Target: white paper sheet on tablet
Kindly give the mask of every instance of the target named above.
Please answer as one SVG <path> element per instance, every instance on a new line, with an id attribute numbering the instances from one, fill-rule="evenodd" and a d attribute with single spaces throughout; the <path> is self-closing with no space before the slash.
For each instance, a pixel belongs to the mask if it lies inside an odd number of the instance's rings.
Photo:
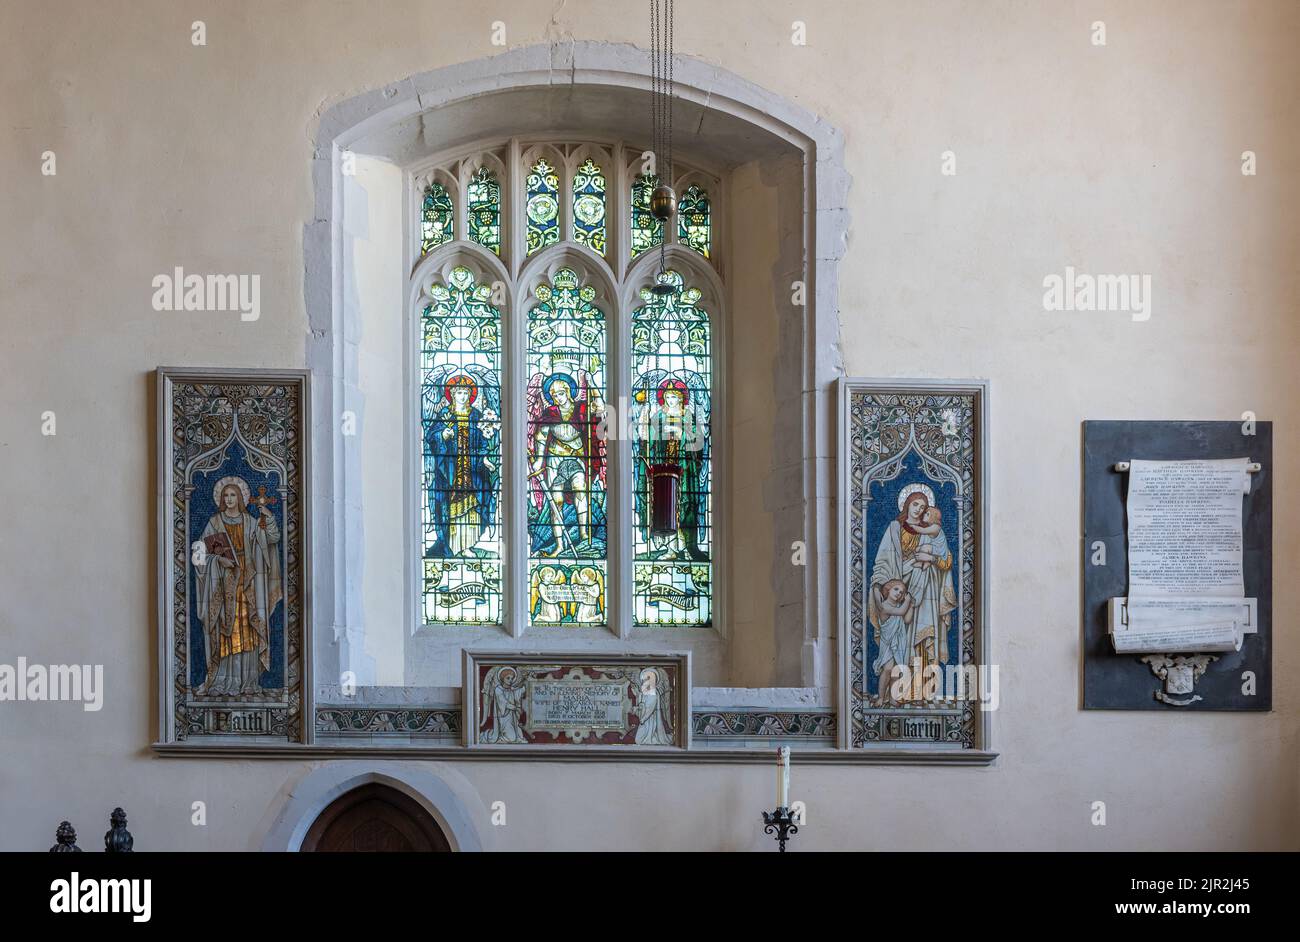
<path id="1" fill-rule="evenodd" d="M 1131 460 L 1127 503 L 1128 537 L 1129 597 L 1158 596 L 1244 597 L 1242 515 L 1242 497 L 1248 485 L 1247 458 L 1179 461 Z"/>

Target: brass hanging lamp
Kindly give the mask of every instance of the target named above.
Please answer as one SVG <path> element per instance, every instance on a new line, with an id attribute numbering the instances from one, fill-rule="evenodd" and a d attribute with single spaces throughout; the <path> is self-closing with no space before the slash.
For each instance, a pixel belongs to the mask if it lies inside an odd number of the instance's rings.
<path id="1" fill-rule="evenodd" d="M 660 266 L 652 291 L 658 295 L 674 294 L 676 289 L 667 277 L 666 254 L 667 233 L 677 211 L 677 196 L 671 184 L 673 177 L 672 94 L 673 76 L 674 0 L 650 0 L 651 16 L 652 132 L 652 150 L 655 156 L 655 169 L 659 182 L 650 195 L 649 204 L 650 213 L 662 226 L 660 245 Z"/>

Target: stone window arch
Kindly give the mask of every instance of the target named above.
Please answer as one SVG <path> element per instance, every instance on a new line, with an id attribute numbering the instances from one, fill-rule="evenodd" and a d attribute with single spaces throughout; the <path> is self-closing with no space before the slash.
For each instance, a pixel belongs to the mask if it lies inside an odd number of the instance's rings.
<path id="1" fill-rule="evenodd" d="M 418 560 L 404 554 L 401 617 L 378 616 L 369 601 L 389 594 L 370 587 L 379 574 L 391 584 L 391 569 L 374 549 L 375 534 L 387 528 L 365 475 L 387 466 L 386 451 L 342 433 L 339 415 L 354 415 L 363 432 L 392 420 L 388 399 L 367 393 L 366 371 L 382 373 L 367 345 L 371 308 L 394 300 L 406 304 L 406 357 L 420 280 L 458 264 L 504 284 L 505 375 L 522 377 L 524 306 L 531 275 L 570 262 L 617 300 L 608 331 L 610 387 L 628 390 L 627 330 L 636 295 L 659 265 L 659 249 L 633 257 L 629 199 L 647 121 L 649 81 L 645 51 L 610 44 L 579 42 L 531 47 L 415 76 L 338 104 L 320 118 L 313 171 L 318 209 L 304 233 L 310 366 L 314 369 L 314 548 L 315 670 L 318 688 L 349 672 L 362 685 L 382 672 L 374 641 L 385 633 L 401 640 L 419 630 L 413 591 Z M 666 258 L 708 296 L 720 358 L 716 374 L 720 513 L 718 595 L 710 640 L 694 641 L 675 628 L 654 639 L 634 624 L 629 593 L 611 592 L 607 640 L 570 635 L 553 644 L 617 651 L 630 642 L 692 649 L 700 686 L 798 687 L 829 691 L 834 684 L 833 381 L 840 375 L 836 271 L 847 227 L 841 140 L 833 128 L 795 106 L 713 66 L 683 57 L 676 67 L 679 125 L 694 131 L 679 145 L 678 187 L 707 193 L 711 247 L 708 256 L 682 242 L 675 223 L 666 234 Z M 558 239 L 528 254 L 526 196 L 518 178 L 526 160 L 544 155 L 555 168 L 559 193 Z M 575 242 L 572 196 L 576 172 L 590 157 L 606 172 L 606 251 Z M 500 249 L 468 241 L 469 182 L 487 168 L 500 186 Z M 503 585 L 504 624 L 470 629 L 453 646 L 519 646 L 526 581 L 517 574 Z M 627 539 L 634 503 L 625 491 L 611 489 L 610 581 L 626 587 L 632 567 Z M 422 241 L 423 186 L 437 182 L 453 197 L 453 238 L 426 251 Z M 725 511 L 742 490 L 763 514 L 763 540 L 744 540 Z M 764 458 L 746 469 L 743 489 L 733 457 L 739 421 Z M 736 565 L 759 570 L 757 607 L 728 590 Z M 742 408 L 734 401 L 739 362 L 758 401 Z M 502 503 L 517 512 L 522 503 L 517 474 L 503 479 Z M 415 491 L 414 462 L 398 461 L 404 467 L 403 502 Z M 364 163 L 364 182 L 343 173 L 347 154 Z M 621 476 L 631 465 L 621 442 L 610 459 Z M 795 542 L 804 545 L 804 567 L 788 564 Z M 397 214 L 397 237 L 375 223 Z M 410 437 L 413 416 L 405 416 L 394 435 Z M 453 653 L 429 639 L 428 659 Z M 762 542 L 762 557 L 744 557 L 753 542 Z M 521 421 L 517 407 L 503 417 L 506 426 Z M 522 441 L 518 427 L 506 427 L 507 441 Z M 427 686 L 451 687 L 450 673 Z M 746 652 L 729 646 L 745 637 Z"/>

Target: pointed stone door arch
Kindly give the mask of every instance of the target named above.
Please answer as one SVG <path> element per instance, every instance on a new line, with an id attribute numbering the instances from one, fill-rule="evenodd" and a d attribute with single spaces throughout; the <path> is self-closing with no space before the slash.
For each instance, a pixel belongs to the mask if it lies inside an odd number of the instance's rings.
<path id="1" fill-rule="evenodd" d="M 364 842 L 383 844 L 390 829 L 422 831 L 433 844 L 438 838 L 426 826 L 430 821 L 450 851 L 475 852 L 483 850 L 482 828 L 490 819 L 489 812 L 468 779 L 450 767 L 439 763 L 419 765 L 387 761 L 332 761 L 306 772 L 302 778 L 289 784 L 268 810 L 269 826 L 259 848 L 270 853 L 328 849 L 320 846 L 323 837 L 342 842 L 346 834 L 378 819 L 379 824 L 371 824 L 356 837 Z M 337 836 L 328 833 L 337 826 Z"/>
<path id="2" fill-rule="evenodd" d="M 334 800 L 319 815 L 308 830 L 300 849 L 304 852 L 451 852 L 450 843 L 435 819 L 411 797 L 383 782 L 371 782 L 353 789 Z"/>

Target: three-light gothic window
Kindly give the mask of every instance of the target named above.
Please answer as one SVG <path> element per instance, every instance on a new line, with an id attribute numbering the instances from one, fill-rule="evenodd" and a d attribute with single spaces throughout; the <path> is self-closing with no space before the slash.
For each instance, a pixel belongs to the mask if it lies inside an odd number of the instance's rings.
<path id="1" fill-rule="evenodd" d="M 544 145 L 526 151 L 513 142 L 494 153 L 457 157 L 417 175 L 419 257 L 442 252 L 450 262 L 424 276 L 418 313 L 419 364 L 421 621 L 428 626 L 496 626 L 508 619 L 509 581 L 523 580 L 523 624 L 541 628 L 608 626 L 613 592 L 629 593 L 635 626 L 708 626 L 713 620 L 713 318 L 719 314 L 688 265 L 669 263 L 665 274 L 643 264 L 621 294 L 627 311 L 570 255 L 530 282 L 524 298 L 473 261 L 472 243 L 490 252 L 514 272 L 551 246 L 581 245 L 606 261 L 611 278 L 631 277 L 635 258 L 664 244 L 665 227 L 649 213 L 649 195 L 660 178 L 641 171 L 639 151 L 583 145 Z M 679 175 L 680 211 L 668 241 L 712 262 L 716 255 L 713 202 L 718 180 L 694 171 Z M 630 466 L 611 471 L 612 435 L 630 438 Z M 632 565 L 611 588 L 611 555 L 624 540 Z M 621 389 L 612 388 L 609 367 L 615 357 L 623 363 Z M 517 332 L 506 314 L 513 299 L 519 307 Z M 620 525 L 615 504 L 632 509 Z"/>

